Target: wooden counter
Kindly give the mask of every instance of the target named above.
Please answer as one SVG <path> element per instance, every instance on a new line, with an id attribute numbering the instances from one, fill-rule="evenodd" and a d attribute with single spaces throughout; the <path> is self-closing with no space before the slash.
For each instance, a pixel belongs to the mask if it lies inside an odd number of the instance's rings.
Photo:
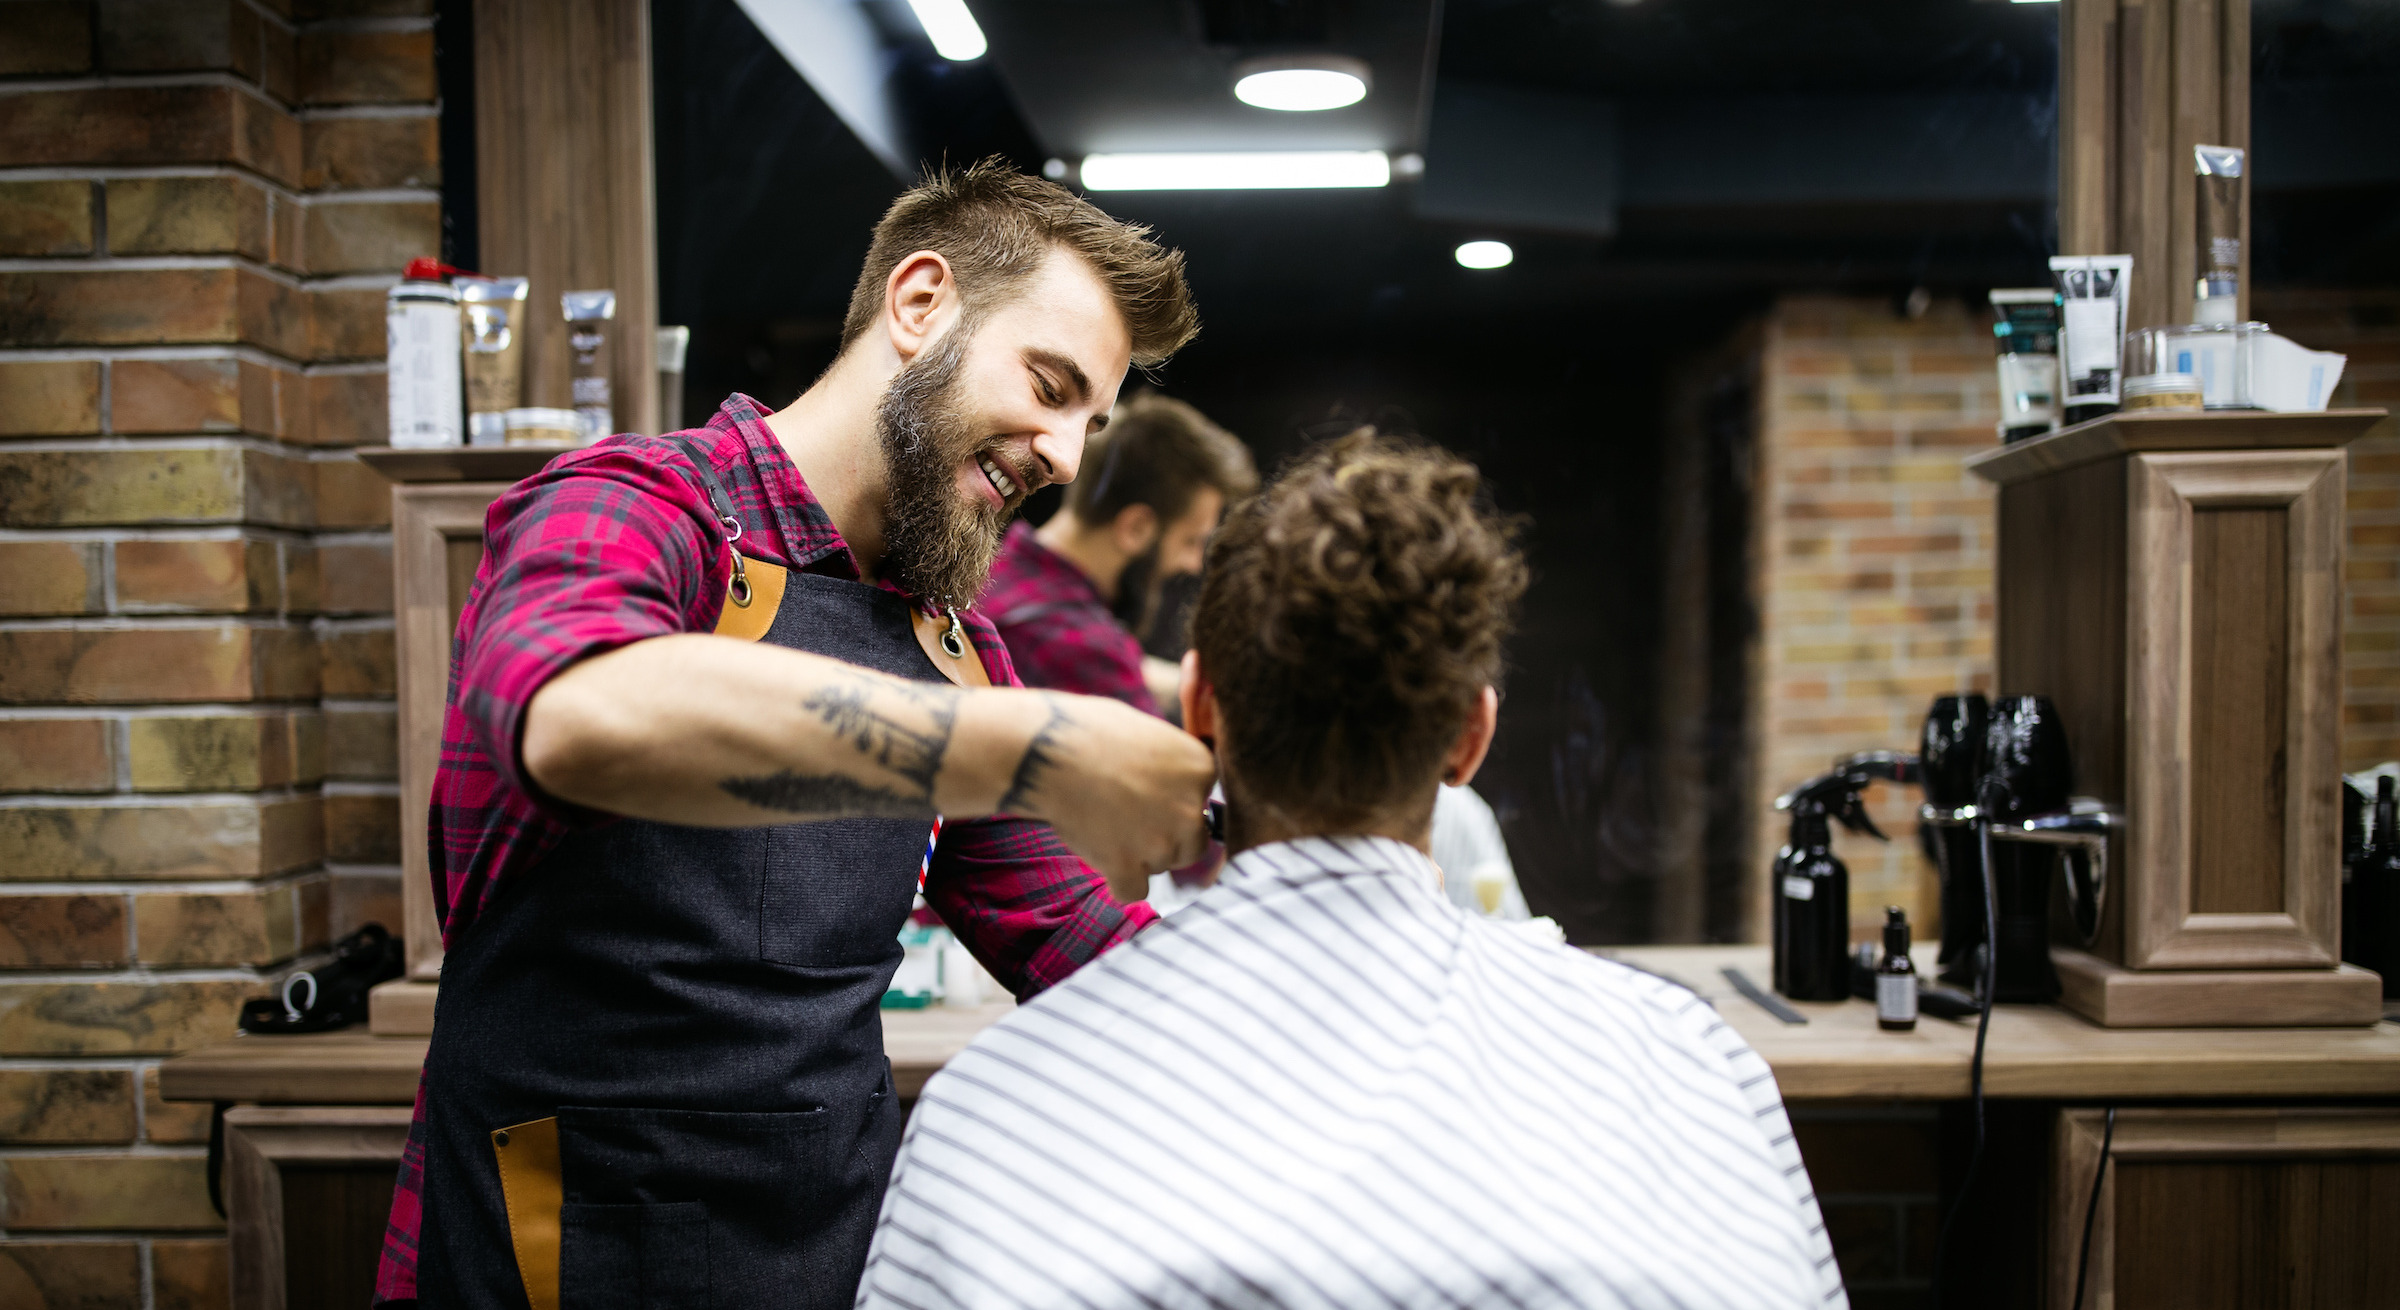
<path id="1" fill-rule="evenodd" d="M 2013 1098 L 2308 1098 L 2400 1095 L 2400 1026 L 2388 1021 L 2370 1028 L 2106 1030 L 2056 1006 L 2001 1006 L 1990 1022 L 1985 1063 L 1986 1095 Z M 1617 948 L 1600 953 L 1672 978 L 1701 994 L 1770 1063 L 1786 1100 L 1887 1099 L 1942 1100 L 1968 1097 L 1975 1023 L 1924 1017 L 1912 1033 L 1884 1033 L 1867 1001 L 1792 1004 L 1811 1021 L 1803 1026 L 1786 1025 L 1737 992 L 1721 977 L 1723 967 L 1739 967 L 1764 987 L 1771 976 L 1769 950 L 1762 946 Z M 1929 967 L 1932 950 L 1919 953 Z"/>
<path id="2" fill-rule="evenodd" d="M 1994 1016 L 1986 1049 L 1986 1093 L 2013 1098 L 2308 1098 L 2400 1095 L 2400 1024 L 2351 1029 L 2107 1030 L 2056 1007 L 2003 1006 Z M 1795 1004 L 1811 1022 L 1789 1027 L 1731 989 L 1719 971 L 1739 966 L 1763 985 L 1770 976 L 1766 947 L 1624 947 L 1601 953 L 1672 978 L 1705 997 L 1771 1065 L 1787 1100 L 1952 1099 L 1968 1096 L 1974 1024 L 1927 1017 L 1910 1033 L 1883 1033 L 1867 1002 Z M 169 1099 L 287 1104 L 404 1104 L 412 1101 L 427 1039 L 377 1037 L 353 1031 L 299 1037 L 241 1038 L 170 1060 L 161 1068 L 161 1094 Z M 886 1046 L 900 1095 L 915 1097 L 929 1076 L 1011 1006 L 884 1011 Z"/>
<path id="3" fill-rule="evenodd" d="M 425 1037 L 376 1037 L 362 1027 L 333 1033 L 268 1037 L 245 1036 L 168 1060 L 161 1068 L 160 1092 L 164 1099 L 298 1105 L 412 1105 L 428 1041 Z M 904 1098 L 915 1098 L 927 1079 L 983 1029 L 1013 1008 L 1012 1002 L 974 1007 L 884 1011 L 885 1045 L 897 1091 Z"/>

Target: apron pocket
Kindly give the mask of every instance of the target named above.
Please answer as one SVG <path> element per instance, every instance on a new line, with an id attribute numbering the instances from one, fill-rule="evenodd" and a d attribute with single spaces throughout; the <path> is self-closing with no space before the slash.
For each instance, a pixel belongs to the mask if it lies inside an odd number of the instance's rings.
<path id="1" fill-rule="evenodd" d="M 560 1305 L 580 1310 L 711 1310 L 711 1269 L 708 1206 L 698 1201 L 640 1204 L 565 1203 L 561 1206 Z"/>
<path id="2" fill-rule="evenodd" d="M 572 1231 L 562 1237 L 562 1305 L 571 1310 L 699 1306 L 746 1307 L 770 1304 L 847 1307 L 855 1291 L 857 1264 L 847 1264 L 848 1285 L 824 1263 L 825 1233 L 856 1212 L 870 1231 L 881 1194 L 849 1159 L 870 1099 L 862 1098 L 850 1108 L 753 1113 L 622 1107 L 560 1107 L 558 1114 L 564 1226 L 582 1215 L 585 1253 L 579 1260 Z M 697 1300 L 624 1300 L 624 1296 L 683 1296 L 661 1279 L 681 1279 Z M 571 1294 L 578 1281 L 589 1281 L 596 1299 L 586 1304 Z"/>

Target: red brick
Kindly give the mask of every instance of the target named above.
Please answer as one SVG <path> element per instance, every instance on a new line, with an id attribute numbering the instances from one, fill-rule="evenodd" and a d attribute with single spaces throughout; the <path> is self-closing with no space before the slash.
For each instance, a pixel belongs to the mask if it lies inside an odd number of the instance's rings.
<path id="1" fill-rule="evenodd" d="M 232 164 L 250 168 L 288 186 L 298 183 L 301 138 L 297 119 L 268 101 L 232 86 L 112 86 L 29 92 L 0 97 L 0 166 L 144 165 L 149 164 Z"/>
<path id="2" fill-rule="evenodd" d="M 0 616 L 73 615 L 98 611 L 98 589 L 94 585 L 101 571 L 96 567 L 98 548 L 94 543 L 56 540 L 0 541 Z"/>
<path id="3" fill-rule="evenodd" d="M 0 792 L 96 793 L 114 790 L 115 777 L 112 724 L 100 718 L 41 718 L 0 719 Z"/>
<path id="4" fill-rule="evenodd" d="M 0 435 L 17 436 L 79 435 L 99 432 L 100 364 L 96 361 L 8 361 L 0 361 Z"/>
<path id="5" fill-rule="evenodd" d="M 0 181 L 0 255 L 37 257 L 92 254 L 93 250 L 94 185 L 83 180 L 37 180 L 29 181 Z"/>
<path id="6" fill-rule="evenodd" d="M 304 124 L 304 186 L 311 191 L 421 187 L 438 187 L 441 180 L 437 118 L 428 110 L 423 116 L 319 119 Z"/>
<path id="7" fill-rule="evenodd" d="M 139 1246 L 131 1241 L 77 1241 L 61 1242 L 13 1241 L 0 1245 L 0 1292 L 8 1292 L 11 1310 L 108 1310 L 143 1305 Z"/>
<path id="8" fill-rule="evenodd" d="M 63 969 L 122 965 L 127 959 L 125 898 L 118 894 L 39 894 L 31 895 L 0 895 L 0 969 Z"/>
<path id="9" fill-rule="evenodd" d="M 92 68 L 92 6 L 89 0 L 30 0 L 0 6 L 0 76 L 53 75 L 83 73 Z"/>
<path id="10" fill-rule="evenodd" d="M 317 30 L 302 31 L 298 46 L 300 84 L 304 100 L 311 105 L 430 102 L 436 97 L 432 31 Z"/>
<path id="11" fill-rule="evenodd" d="M 0 704 L 129 704 L 314 698 L 318 690 L 310 634 L 304 630 L 222 623 L 193 626 L 0 631 Z"/>

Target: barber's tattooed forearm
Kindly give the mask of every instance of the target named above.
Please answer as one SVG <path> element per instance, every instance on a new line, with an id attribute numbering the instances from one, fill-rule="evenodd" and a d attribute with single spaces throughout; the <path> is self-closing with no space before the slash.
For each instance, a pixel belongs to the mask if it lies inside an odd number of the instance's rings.
<path id="1" fill-rule="evenodd" d="M 857 679 L 814 690 L 800 703 L 857 753 L 852 767 L 802 773 L 788 768 L 771 774 L 727 779 L 718 784 L 725 792 L 758 807 L 809 816 L 924 817 L 934 813 L 933 790 L 956 723 L 956 693 L 951 689 Z"/>
<path id="2" fill-rule="evenodd" d="M 1047 774 L 1056 768 L 1061 731 L 1074 722 L 1066 711 L 1064 700 L 1054 696 L 1045 696 L 1049 715 L 1029 743 L 1014 772 L 1009 788 L 995 807 L 1002 813 L 1025 813 Z"/>
<path id="3" fill-rule="evenodd" d="M 810 694 L 802 703 L 864 755 L 882 767 L 919 787 L 928 802 L 954 727 L 956 710 L 954 694 L 921 693 L 915 688 L 852 684 L 825 688 Z M 892 716 L 893 700 L 909 703 L 920 711 L 925 725 L 915 728 Z"/>
<path id="4" fill-rule="evenodd" d="M 730 795 L 760 808 L 807 816 L 912 818 L 929 817 L 935 812 L 928 796 L 867 784 L 839 774 L 800 774 L 788 769 L 768 775 L 723 780 L 719 786 Z"/>

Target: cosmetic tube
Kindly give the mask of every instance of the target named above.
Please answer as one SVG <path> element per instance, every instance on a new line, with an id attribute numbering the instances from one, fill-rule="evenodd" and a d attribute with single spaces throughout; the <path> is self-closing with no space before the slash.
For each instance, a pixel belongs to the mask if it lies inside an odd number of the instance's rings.
<path id="1" fill-rule="evenodd" d="M 2051 256 L 2049 263 L 2061 305 L 2062 398 L 2067 424 L 2080 423 L 2116 410 L 2120 400 L 2121 355 L 2133 258 L 2129 255 Z"/>
<path id="2" fill-rule="evenodd" d="M 615 432 L 611 376 L 612 356 L 608 348 L 610 326 L 617 302 L 613 290 L 570 291 L 562 295 L 562 308 L 569 332 L 572 405 L 582 420 L 587 445 Z"/>
<path id="3" fill-rule="evenodd" d="M 528 279 L 520 277 L 493 278 L 461 277 L 454 281 L 464 311 L 466 332 L 464 364 L 470 445 L 493 446 L 506 444 L 506 412 L 521 405 L 523 344 L 520 328 L 529 289 Z"/>
<path id="4" fill-rule="evenodd" d="M 2244 149 L 2197 144 L 2194 148 L 2197 192 L 2195 245 L 2197 272 L 2193 318 L 2194 323 L 2236 323 L 2241 253 L 2241 219 L 2245 153 Z"/>
<path id="5" fill-rule="evenodd" d="M 2001 417 L 1996 425 L 2003 443 L 2043 436 L 2059 427 L 2058 296 L 2050 287 L 1992 290 L 1988 297 L 1999 317 L 1994 326 Z"/>
<path id="6" fill-rule="evenodd" d="M 387 364 L 389 443 L 396 447 L 454 447 L 464 444 L 460 345 L 461 315 L 456 291 L 444 281 L 411 279 L 392 286 L 387 293 Z"/>
<path id="7" fill-rule="evenodd" d="M 683 430 L 683 409 L 685 362 L 690 336 L 689 326 L 663 326 L 657 329 L 656 363 L 658 371 L 659 431 Z"/>

